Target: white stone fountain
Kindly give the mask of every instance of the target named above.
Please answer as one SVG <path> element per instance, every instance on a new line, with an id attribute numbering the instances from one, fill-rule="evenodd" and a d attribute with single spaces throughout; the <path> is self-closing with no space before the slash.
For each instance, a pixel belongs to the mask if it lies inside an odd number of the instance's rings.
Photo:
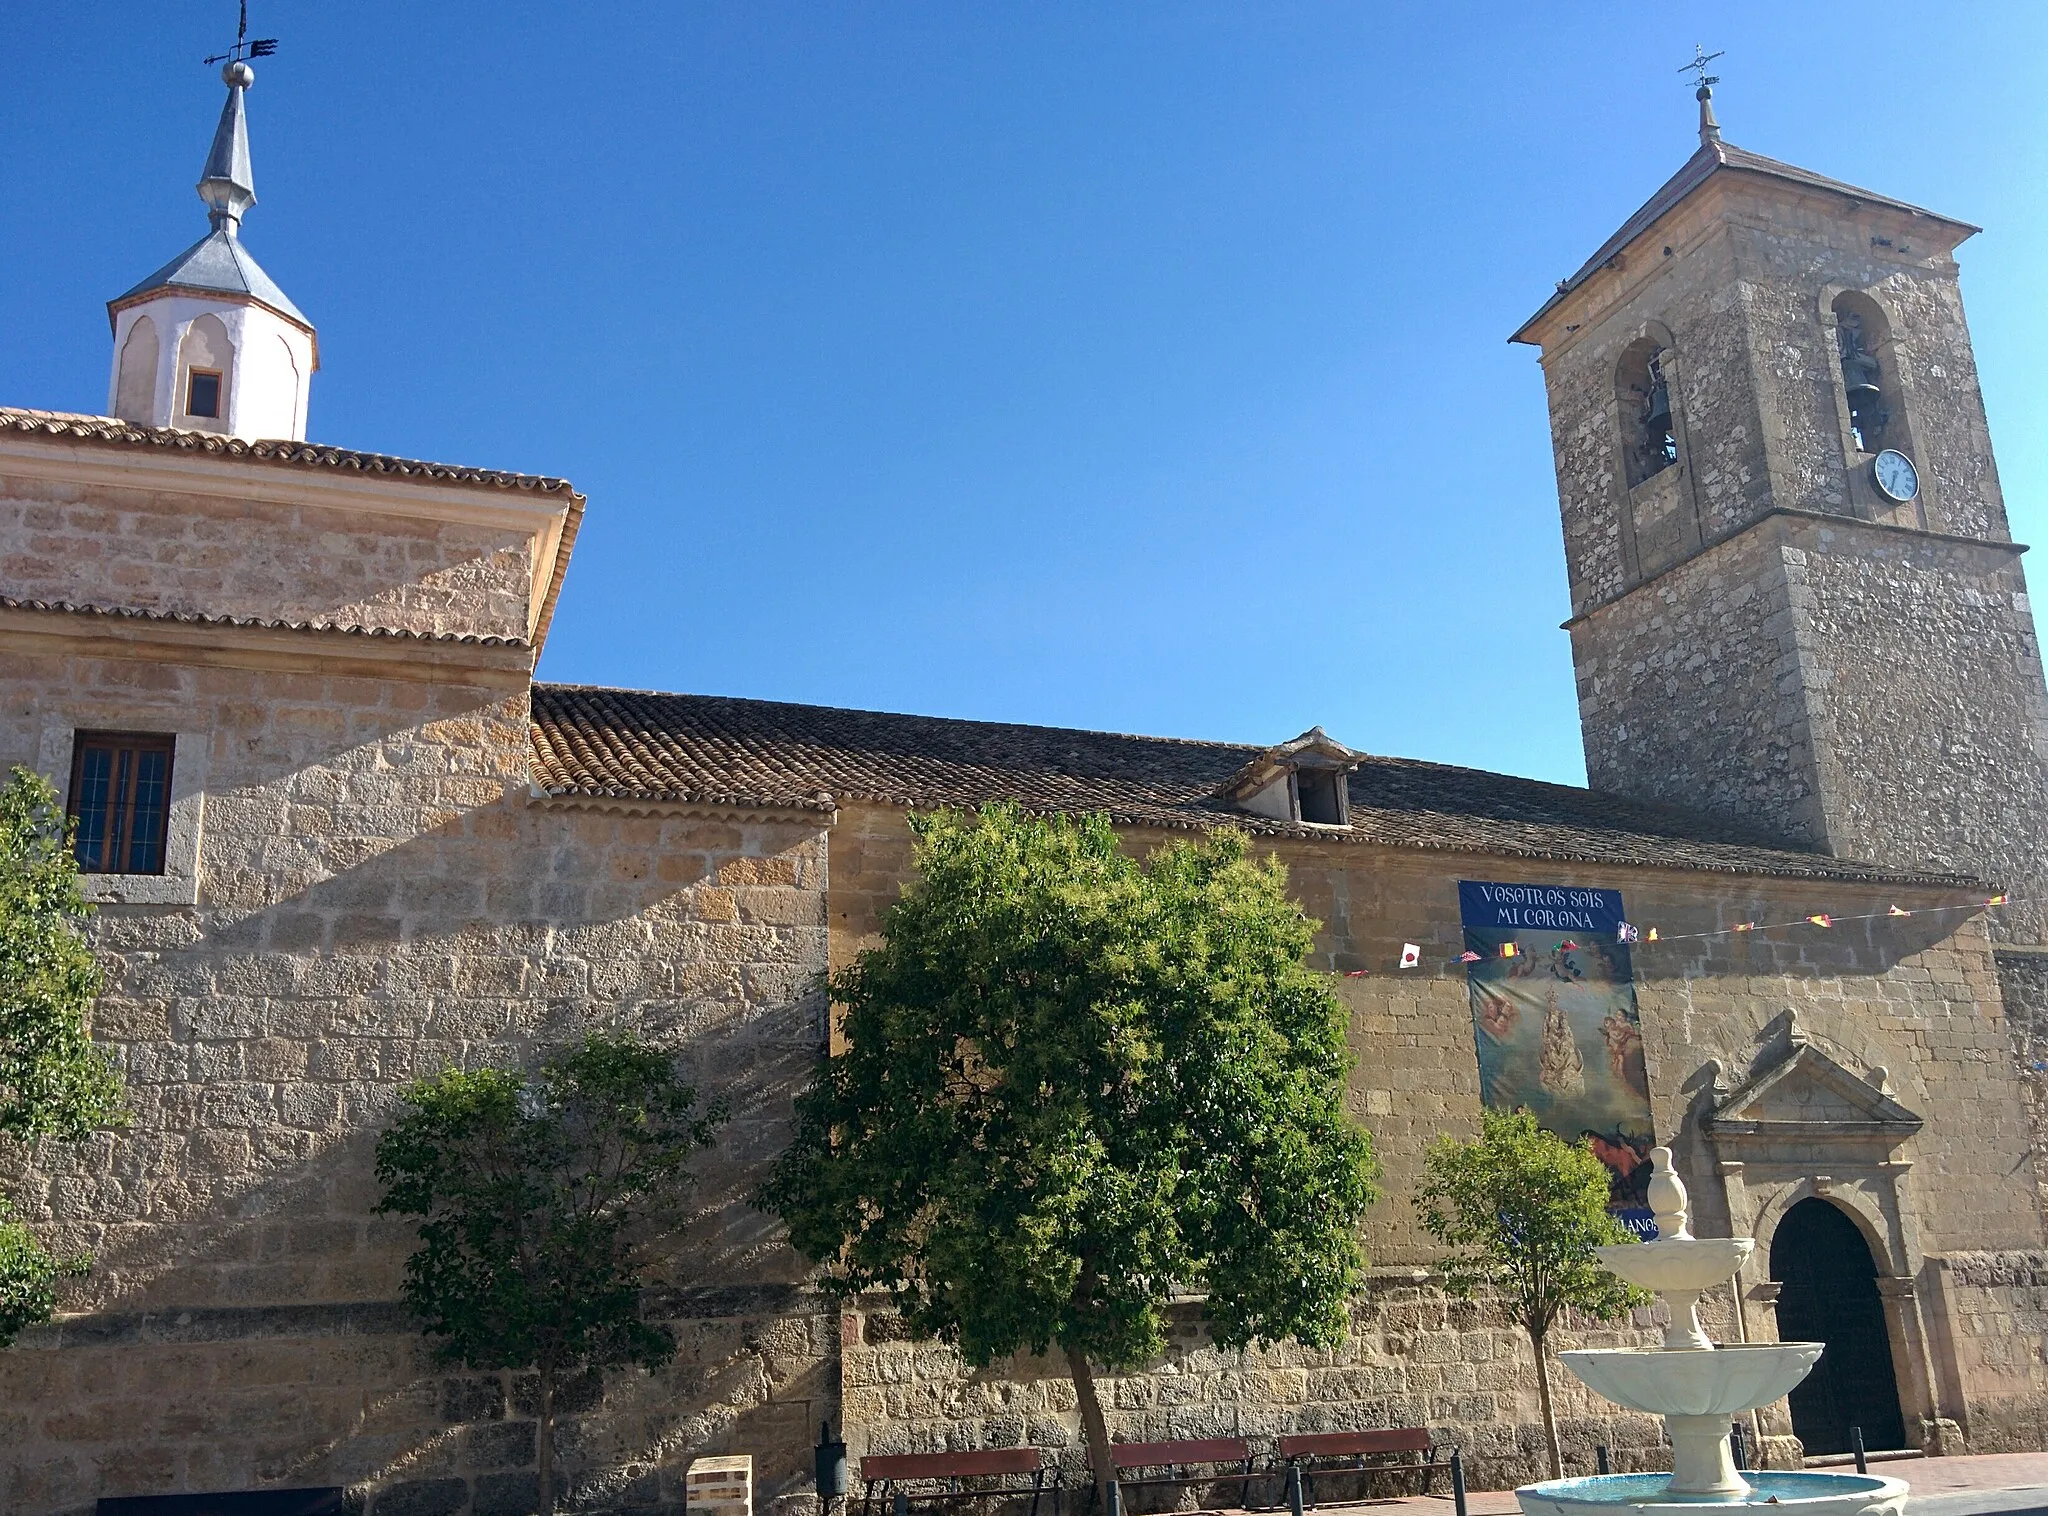
<path id="1" fill-rule="evenodd" d="M 1755 1248 L 1752 1238 L 1698 1239 L 1689 1234 L 1686 1188 L 1673 1171 L 1669 1148 L 1653 1148 L 1649 1196 L 1658 1231 L 1657 1241 L 1598 1249 L 1602 1264 L 1626 1280 L 1665 1298 L 1671 1313 L 1662 1348 L 1565 1351 L 1558 1357 L 1577 1378 L 1611 1401 L 1664 1418 L 1673 1452 L 1672 1473 L 1610 1475 L 1550 1481 L 1520 1488 L 1516 1496 L 1526 1516 L 1609 1516 L 1618 1509 L 1697 1516 L 1701 1504 L 1792 1506 L 1799 1516 L 1902 1516 L 1908 1486 L 1900 1480 L 1871 1475 L 1794 1472 L 1738 1472 L 1730 1448 L 1731 1417 L 1778 1400 L 1805 1377 L 1824 1350 L 1820 1342 L 1713 1346 L 1698 1324 L 1697 1303 L 1704 1292 L 1732 1277 Z"/>

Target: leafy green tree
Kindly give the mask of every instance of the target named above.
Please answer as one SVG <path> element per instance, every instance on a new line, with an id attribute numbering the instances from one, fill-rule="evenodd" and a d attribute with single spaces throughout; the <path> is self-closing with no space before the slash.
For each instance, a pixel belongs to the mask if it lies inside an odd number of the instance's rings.
<path id="1" fill-rule="evenodd" d="M 1102 1509 L 1111 1477 L 1107 1430 L 1090 1364 L 1130 1370 L 1163 1350 L 1166 1307 L 1176 1292 L 1201 1292 L 1215 1340 L 1230 1347 L 1291 1337 L 1318 1345 L 1341 1340 L 1364 1264 L 1356 1226 L 1378 1191 L 1369 1137 L 1345 1114 L 1346 1018 L 1326 978 L 1304 967 L 1315 927 L 1288 897 L 1279 863 L 1249 861 L 1244 837 L 1231 831 L 1161 849 L 1143 866 L 1125 854 L 1107 817 L 1045 818 L 998 806 L 914 817 L 916 879 L 884 917 L 883 941 L 830 982 L 843 1013 L 844 1053 L 822 1061 L 798 1104 L 798 1134 L 757 1197 L 841 1293 L 886 1289 L 914 1331 L 954 1342 L 973 1364 L 1058 1346 L 1074 1379 Z"/>
<path id="2" fill-rule="evenodd" d="M 102 979 L 79 924 L 91 911 L 80 892 L 70 835 L 53 787 L 43 777 L 17 765 L 0 791 L 0 1134 L 25 1142 L 46 1136 L 74 1142 L 125 1119 L 123 1085 L 110 1057 L 89 1037 L 88 1014 Z M 51 1319 L 57 1279 L 85 1273 L 92 1261 L 87 1253 L 54 1258 L 0 1200 L 0 1346 L 10 1344 L 22 1328 Z"/>
<path id="3" fill-rule="evenodd" d="M 91 1255 L 52 1256 L 28 1228 L 13 1218 L 12 1205 L 0 1198 L 0 1347 L 10 1346 L 23 1329 L 49 1321 L 55 1312 L 57 1282 L 63 1278 L 80 1276 L 90 1271 Z"/>
<path id="4" fill-rule="evenodd" d="M 594 1035 L 543 1063 L 533 1076 L 509 1069 L 447 1070 L 404 1089 L 399 1116 L 378 1141 L 375 1175 L 384 1187 L 379 1212 L 420 1217 L 420 1247 L 408 1258 L 403 1292 L 445 1361 L 478 1370 L 531 1370 L 537 1380 L 540 1509 L 552 1512 L 554 1395 L 565 1376 L 623 1364 L 659 1368 L 676 1350 L 672 1331 L 644 1318 L 642 1295 L 660 1243 L 683 1229 L 693 1188 L 692 1158 L 711 1143 L 725 1111 L 715 1102 L 700 1112 L 695 1088 L 680 1079 L 672 1055 L 625 1036 Z"/>
<path id="5" fill-rule="evenodd" d="M 1442 1262 L 1448 1290 L 1466 1298 L 1482 1290 L 1494 1293 L 1530 1338 L 1538 1373 L 1539 1397 L 1552 1479 L 1562 1477 L 1561 1452 L 1553 1408 L 1546 1338 L 1566 1306 L 1607 1321 L 1651 1299 L 1601 1266 L 1592 1250 L 1636 1240 L 1609 1212 L 1609 1170 L 1587 1146 L 1571 1144 L 1539 1127 L 1530 1113 L 1484 1111 L 1481 1137 L 1469 1142 L 1440 1136 L 1429 1151 L 1418 1203 L 1422 1224 L 1449 1252 Z"/>

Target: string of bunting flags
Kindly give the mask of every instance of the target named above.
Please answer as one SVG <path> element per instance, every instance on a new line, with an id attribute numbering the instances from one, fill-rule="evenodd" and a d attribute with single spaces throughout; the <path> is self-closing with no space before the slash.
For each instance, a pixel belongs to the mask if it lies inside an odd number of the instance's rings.
<path id="1" fill-rule="evenodd" d="M 1825 912 L 1813 913 L 1794 920 L 1771 922 L 1752 920 L 1717 929 L 1683 933 L 1663 933 L 1655 926 L 1642 927 L 1623 920 L 1615 925 L 1613 936 L 1617 942 L 1636 945 L 1669 943 L 1806 926 L 1828 929 L 1854 922 L 1928 916 L 1959 911 L 1976 911 L 2003 907 L 2015 903 L 2008 894 L 2002 893 L 1964 904 L 1907 910 L 1894 904 L 1881 912 L 1841 915 Z M 1400 971 L 1422 967 L 1424 949 L 1417 944 L 1404 941 L 1398 963 Z M 1527 949 L 1513 940 L 1501 943 L 1496 951 L 1502 959 L 1526 955 Z M 1469 949 L 1449 960 L 1446 967 L 1481 962 L 1487 956 Z M 1558 942 L 1556 951 L 1576 949 L 1580 944 L 1567 935 Z M 1344 972 L 1346 978 L 1368 977 L 1370 970 L 1361 969 Z"/>

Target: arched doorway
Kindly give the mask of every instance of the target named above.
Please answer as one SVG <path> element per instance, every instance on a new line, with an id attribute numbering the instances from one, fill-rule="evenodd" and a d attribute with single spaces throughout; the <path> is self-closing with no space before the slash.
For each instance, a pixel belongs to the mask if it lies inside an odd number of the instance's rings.
<path id="1" fill-rule="evenodd" d="M 1903 1448 L 1906 1443 L 1891 1350 L 1873 1259 L 1864 1237 L 1849 1216 L 1824 1200 L 1808 1198 L 1791 1207 L 1778 1226 L 1770 1246 L 1770 1274 L 1782 1284 L 1776 1310 L 1781 1341 L 1823 1341 L 1827 1348 L 1809 1376 L 1789 1396 L 1794 1428 L 1809 1454 L 1851 1452 L 1851 1426 L 1861 1426 L 1867 1448 Z"/>

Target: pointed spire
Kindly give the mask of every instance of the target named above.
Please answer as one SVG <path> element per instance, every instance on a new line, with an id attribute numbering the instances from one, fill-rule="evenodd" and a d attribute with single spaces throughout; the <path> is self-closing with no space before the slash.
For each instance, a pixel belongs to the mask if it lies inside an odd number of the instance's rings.
<path id="1" fill-rule="evenodd" d="M 1679 68 L 1680 73 L 1694 72 L 1696 79 L 1696 96 L 1700 113 L 1699 134 L 1702 147 L 1712 147 L 1721 141 L 1720 128 L 1712 107 L 1712 86 L 1720 82 L 1720 78 L 1709 73 L 1709 67 L 1713 61 L 1725 55 L 1725 50 L 1709 54 L 1705 52 L 1703 45 L 1695 43 L 1695 59 Z"/>
<path id="2" fill-rule="evenodd" d="M 208 207 L 211 224 L 233 235 L 247 209 L 256 204 L 246 122 L 245 91 L 254 83 L 254 69 L 244 61 L 228 62 L 221 74 L 229 92 L 196 190 Z"/>

